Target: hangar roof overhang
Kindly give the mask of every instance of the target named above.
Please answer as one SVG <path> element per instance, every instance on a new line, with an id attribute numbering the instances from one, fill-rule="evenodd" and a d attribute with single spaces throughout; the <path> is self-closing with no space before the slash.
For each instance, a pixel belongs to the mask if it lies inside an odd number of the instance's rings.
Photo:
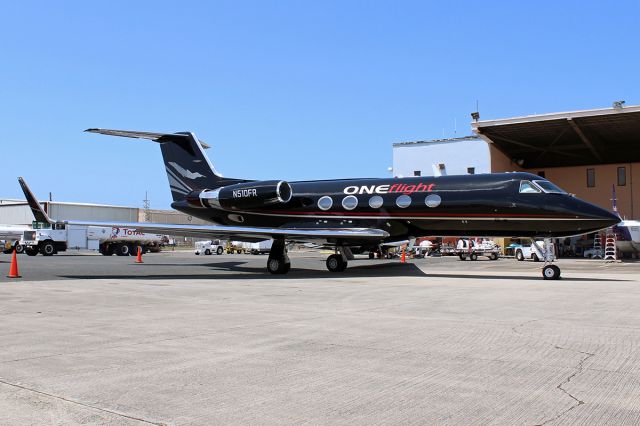
<path id="1" fill-rule="evenodd" d="M 640 106 L 624 106 L 626 107 L 588 110 L 527 116 L 504 119 L 472 122 L 472 127 L 475 133 L 499 150 L 517 164 L 524 168 L 558 167 L 636 162 L 640 162 Z"/>

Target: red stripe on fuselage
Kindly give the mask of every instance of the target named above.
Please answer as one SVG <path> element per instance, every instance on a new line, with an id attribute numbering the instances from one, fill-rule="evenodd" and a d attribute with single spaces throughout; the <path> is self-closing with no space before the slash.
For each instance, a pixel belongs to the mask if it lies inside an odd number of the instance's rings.
<path id="1" fill-rule="evenodd" d="M 315 212 L 283 211 L 269 211 L 261 210 L 254 213 L 275 214 L 298 215 L 302 216 L 309 215 L 315 216 L 320 215 L 352 216 L 356 217 L 361 216 L 402 216 L 445 217 L 482 217 L 486 218 L 499 217 L 548 218 L 568 219 L 575 218 L 574 216 L 564 215 L 527 214 L 509 213 L 496 213 L 492 214 L 476 213 L 440 213 L 402 212 L 339 212 L 319 211 Z M 245 212 L 249 214 L 253 212 Z"/>

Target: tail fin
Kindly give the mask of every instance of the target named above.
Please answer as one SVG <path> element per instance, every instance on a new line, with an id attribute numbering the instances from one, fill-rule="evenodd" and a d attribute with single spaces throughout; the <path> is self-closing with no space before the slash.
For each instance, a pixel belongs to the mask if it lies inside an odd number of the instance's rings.
<path id="1" fill-rule="evenodd" d="M 53 223 L 53 222 L 42 208 L 42 207 L 22 177 L 18 177 L 18 180 L 27 201 L 30 207 L 37 222 L 46 223 Z"/>
<path id="2" fill-rule="evenodd" d="M 91 129 L 84 130 L 89 132 L 115 136 L 149 139 L 160 143 L 173 200 L 178 201 L 184 199 L 187 194 L 192 191 L 207 189 L 215 189 L 222 186 L 247 181 L 240 179 L 224 178 L 217 172 L 204 153 L 203 149 L 210 147 L 203 142 L 198 140 L 192 132 L 181 132 L 172 134 L 130 131 L 103 129 Z"/>

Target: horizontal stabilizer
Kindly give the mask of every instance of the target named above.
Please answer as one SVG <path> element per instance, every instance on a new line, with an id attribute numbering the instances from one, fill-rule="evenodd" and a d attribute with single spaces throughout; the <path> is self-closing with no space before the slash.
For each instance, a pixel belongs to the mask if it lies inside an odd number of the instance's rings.
<path id="1" fill-rule="evenodd" d="M 84 130 L 86 132 L 95 133 L 114 136 L 146 139 L 158 142 L 168 142 L 174 140 L 187 139 L 191 136 L 186 132 L 182 133 L 160 133 L 136 131 L 119 130 L 111 129 L 92 128 Z M 211 148 L 210 146 L 198 139 L 199 144 L 205 149 Z"/>

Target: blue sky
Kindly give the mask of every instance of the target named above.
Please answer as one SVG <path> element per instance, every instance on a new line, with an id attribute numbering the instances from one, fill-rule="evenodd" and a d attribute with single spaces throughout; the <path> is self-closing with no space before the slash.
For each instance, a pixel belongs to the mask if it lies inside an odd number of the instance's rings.
<path id="1" fill-rule="evenodd" d="M 392 162 L 392 142 L 453 136 L 456 121 L 458 135 L 470 134 L 470 116 L 478 99 L 482 119 L 610 106 L 613 100 L 624 99 L 629 104 L 640 104 L 639 1 L 552 1 L 528 2 L 326 1 L 198 2 L 152 1 L 66 2 L 4 2 L 0 16 L 0 123 L 4 178 L 0 183 L 0 197 L 22 198 L 15 176 L 23 175 L 39 197 L 52 191 L 56 200 L 140 206 L 147 190 L 153 208 L 169 208 L 170 195 L 158 146 L 152 142 L 82 133 L 90 127 L 167 132 L 190 130 L 211 145 L 208 155 L 221 173 L 234 177 L 295 180 L 369 176 L 383 178 Z"/>

